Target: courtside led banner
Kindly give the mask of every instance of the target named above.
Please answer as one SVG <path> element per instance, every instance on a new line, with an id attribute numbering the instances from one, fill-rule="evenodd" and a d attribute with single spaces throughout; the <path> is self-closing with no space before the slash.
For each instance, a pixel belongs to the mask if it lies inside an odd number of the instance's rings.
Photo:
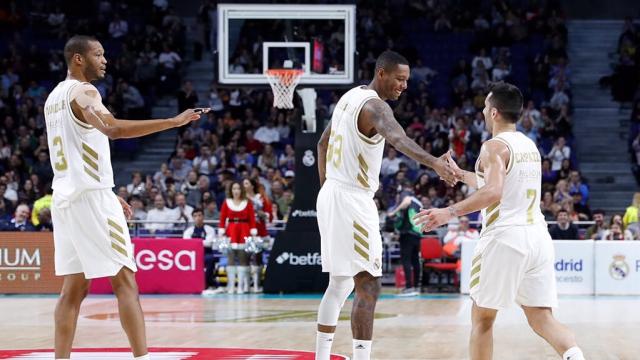
<path id="1" fill-rule="evenodd" d="M 145 294 L 150 294 L 154 293 L 161 294 L 179 293 L 186 294 L 191 293 L 200 294 L 204 288 L 204 255 L 202 239 L 158 239 L 136 238 L 132 240 L 134 248 L 134 254 L 138 270 L 136 277 L 140 293 Z M 92 280 L 90 292 L 99 294 L 112 293 L 111 286 L 107 278 Z"/>
<path id="2" fill-rule="evenodd" d="M 54 249 L 53 236 L 51 232 L 1 232 L 0 237 L 0 293 L 6 294 L 17 293 L 58 293 L 62 285 L 62 278 L 55 276 L 54 263 Z"/>
<path id="3" fill-rule="evenodd" d="M 599 295 L 640 295 L 640 241 L 598 241 L 595 246 L 596 286 L 595 293 Z"/>

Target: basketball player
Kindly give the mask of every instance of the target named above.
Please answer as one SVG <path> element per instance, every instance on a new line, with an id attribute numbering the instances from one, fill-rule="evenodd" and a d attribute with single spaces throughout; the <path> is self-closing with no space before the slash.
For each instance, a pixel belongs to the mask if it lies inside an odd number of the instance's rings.
<path id="1" fill-rule="evenodd" d="M 547 341 L 566 360 L 583 360 L 584 356 L 576 344 L 573 333 L 552 316 L 552 307 L 557 307 L 557 299 L 554 266 L 554 248 L 540 207 L 541 171 L 541 158 L 536 144 L 523 134 L 516 131 L 516 124 L 522 111 L 523 97 L 518 88 L 512 85 L 500 82 L 491 86 L 483 111 L 487 128 L 494 137 L 483 144 L 474 172 L 460 170 L 449 155 L 448 160 L 459 178 L 468 185 L 479 190 L 468 198 L 447 208 L 423 210 L 414 218 L 428 231 L 447 223 L 450 219 L 480 210 L 483 218 L 481 237 L 475 249 L 471 269 L 470 295 L 473 301 L 470 355 L 472 360 L 492 359 L 493 346 L 492 327 L 498 311 L 507 308 L 515 302 L 521 306 L 533 330 Z"/>
<path id="2" fill-rule="evenodd" d="M 329 359 L 334 334 L 341 308 L 355 286 L 355 296 L 351 317 L 351 325 L 353 337 L 353 360 L 370 359 L 374 311 L 380 288 L 382 246 L 377 209 L 373 199 L 374 192 L 378 190 L 380 170 L 385 140 L 411 158 L 434 169 L 443 179 L 455 184 L 454 173 L 443 158 L 435 158 L 406 136 L 405 131 L 395 119 L 392 110 L 385 100 L 397 100 L 406 88 L 410 71 L 407 60 L 399 54 L 392 51 L 386 51 L 377 58 L 374 78 L 369 85 L 355 87 L 342 96 L 335 107 L 330 123 L 324 131 L 318 143 L 318 163 L 321 188 L 317 201 L 317 216 L 321 239 L 322 266 L 324 272 L 330 272 L 330 281 L 319 307 L 316 350 L 316 359 Z"/>
<path id="3" fill-rule="evenodd" d="M 131 207 L 111 191 L 114 183 L 110 159 L 109 139 L 138 137 L 186 124 L 199 118 L 207 109 L 196 111 L 190 109 L 173 118 L 158 120 L 141 120 L 131 121 L 116 119 L 105 107 L 97 90 L 90 82 L 104 78 L 107 63 L 102 45 L 95 38 L 84 36 L 73 36 L 65 45 L 64 54 L 68 70 L 68 77 L 58 84 L 48 97 L 44 107 L 49 149 L 51 153 L 51 163 L 54 170 L 52 210 L 54 233 L 56 275 L 64 277 L 62 290 L 55 311 L 55 359 L 69 359 L 81 302 L 87 296 L 91 278 L 109 277 L 118 303 L 121 324 L 127 334 L 135 359 L 149 359 L 145 335 L 145 326 L 134 275 L 136 268 L 126 220 L 132 213 Z"/>

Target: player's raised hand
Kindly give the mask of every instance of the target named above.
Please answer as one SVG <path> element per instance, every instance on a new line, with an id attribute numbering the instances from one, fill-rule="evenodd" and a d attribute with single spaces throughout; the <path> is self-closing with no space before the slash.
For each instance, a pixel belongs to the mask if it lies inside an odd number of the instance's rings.
<path id="1" fill-rule="evenodd" d="M 178 127 L 199 119 L 201 115 L 209 112 L 211 108 L 196 108 L 194 109 L 188 109 L 183 112 L 172 119 L 176 123 L 176 127 Z"/>
<path id="2" fill-rule="evenodd" d="M 132 208 L 124 199 L 119 196 L 117 196 L 118 199 L 123 209 L 124 214 L 127 220 L 131 219 L 133 212 Z"/>
<path id="3" fill-rule="evenodd" d="M 449 209 L 445 208 L 444 209 L 438 208 L 434 208 L 430 209 L 426 209 L 422 210 L 412 218 L 415 225 L 421 225 L 422 232 L 428 232 L 447 223 L 451 219 L 452 215 Z"/>

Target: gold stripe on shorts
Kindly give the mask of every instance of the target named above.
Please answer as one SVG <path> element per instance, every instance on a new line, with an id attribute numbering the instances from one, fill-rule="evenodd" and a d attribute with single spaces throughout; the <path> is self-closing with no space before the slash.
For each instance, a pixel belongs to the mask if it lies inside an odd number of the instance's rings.
<path id="1" fill-rule="evenodd" d="M 114 228 L 114 230 L 118 231 L 119 233 L 123 234 L 123 228 L 114 221 L 111 219 L 107 219 L 108 221 L 108 225 L 109 225 Z"/>
<path id="2" fill-rule="evenodd" d="M 476 267 L 472 269 L 470 277 L 472 277 L 481 270 L 481 263 L 479 263 Z"/>
<path id="3" fill-rule="evenodd" d="M 482 254 L 480 254 L 476 256 L 472 261 L 472 268 L 480 259 L 481 261 Z"/>
<path id="4" fill-rule="evenodd" d="M 118 234 L 110 230 L 109 232 L 109 236 L 114 239 L 121 243 L 121 244 L 126 245 L 126 241 Z"/>
<path id="5" fill-rule="evenodd" d="M 369 261 L 369 255 L 356 244 L 354 242 L 354 250 L 360 255 L 368 261 Z"/>
<path id="6" fill-rule="evenodd" d="M 477 285 L 478 284 L 480 280 L 480 276 L 477 277 L 471 281 L 470 285 L 470 289 Z"/>
<path id="7" fill-rule="evenodd" d="M 354 220 L 353 223 L 353 227 L 361 233 L 366 238 L 368 238 L 369 234 L 367 230 L 363 227 L 360 225 Z"/>
<path id="8" fill-rule="evenodd" d="M 369 250 L 369 246 L 368 242 L 359 235 L 359 234 L 354 232 L 354 239 L 363 247 L 368 250 Z"/>
<path id="9" fill-rule="evenodd" d="M 126 250 L 117 244 L 113 242 L 111 242 L 111 248 L 115 250 L 121 254 L 126 257 L 128 257 Z"/>

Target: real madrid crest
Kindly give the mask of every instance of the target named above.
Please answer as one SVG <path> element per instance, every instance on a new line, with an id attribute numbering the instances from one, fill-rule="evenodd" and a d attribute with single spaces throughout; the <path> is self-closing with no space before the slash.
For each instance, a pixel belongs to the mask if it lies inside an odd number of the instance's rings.
<path id="1" fill-rule="evenodd" d="M 306 150 L 303 157 L 302 161 L 305 166 L 309 167 L 313 166 L 315 162 L 315 158 L 312 150 Z"/>
<path id="2" fill-rule="evenodd" d="M 624 255 L 613 255 L 613 261 L 609 267 L 609 272 L 611 277 L 616 280 L 622 280 L 626 278 L 629 273 L 630 269 L 628 264 L 626 263 Z"/>

